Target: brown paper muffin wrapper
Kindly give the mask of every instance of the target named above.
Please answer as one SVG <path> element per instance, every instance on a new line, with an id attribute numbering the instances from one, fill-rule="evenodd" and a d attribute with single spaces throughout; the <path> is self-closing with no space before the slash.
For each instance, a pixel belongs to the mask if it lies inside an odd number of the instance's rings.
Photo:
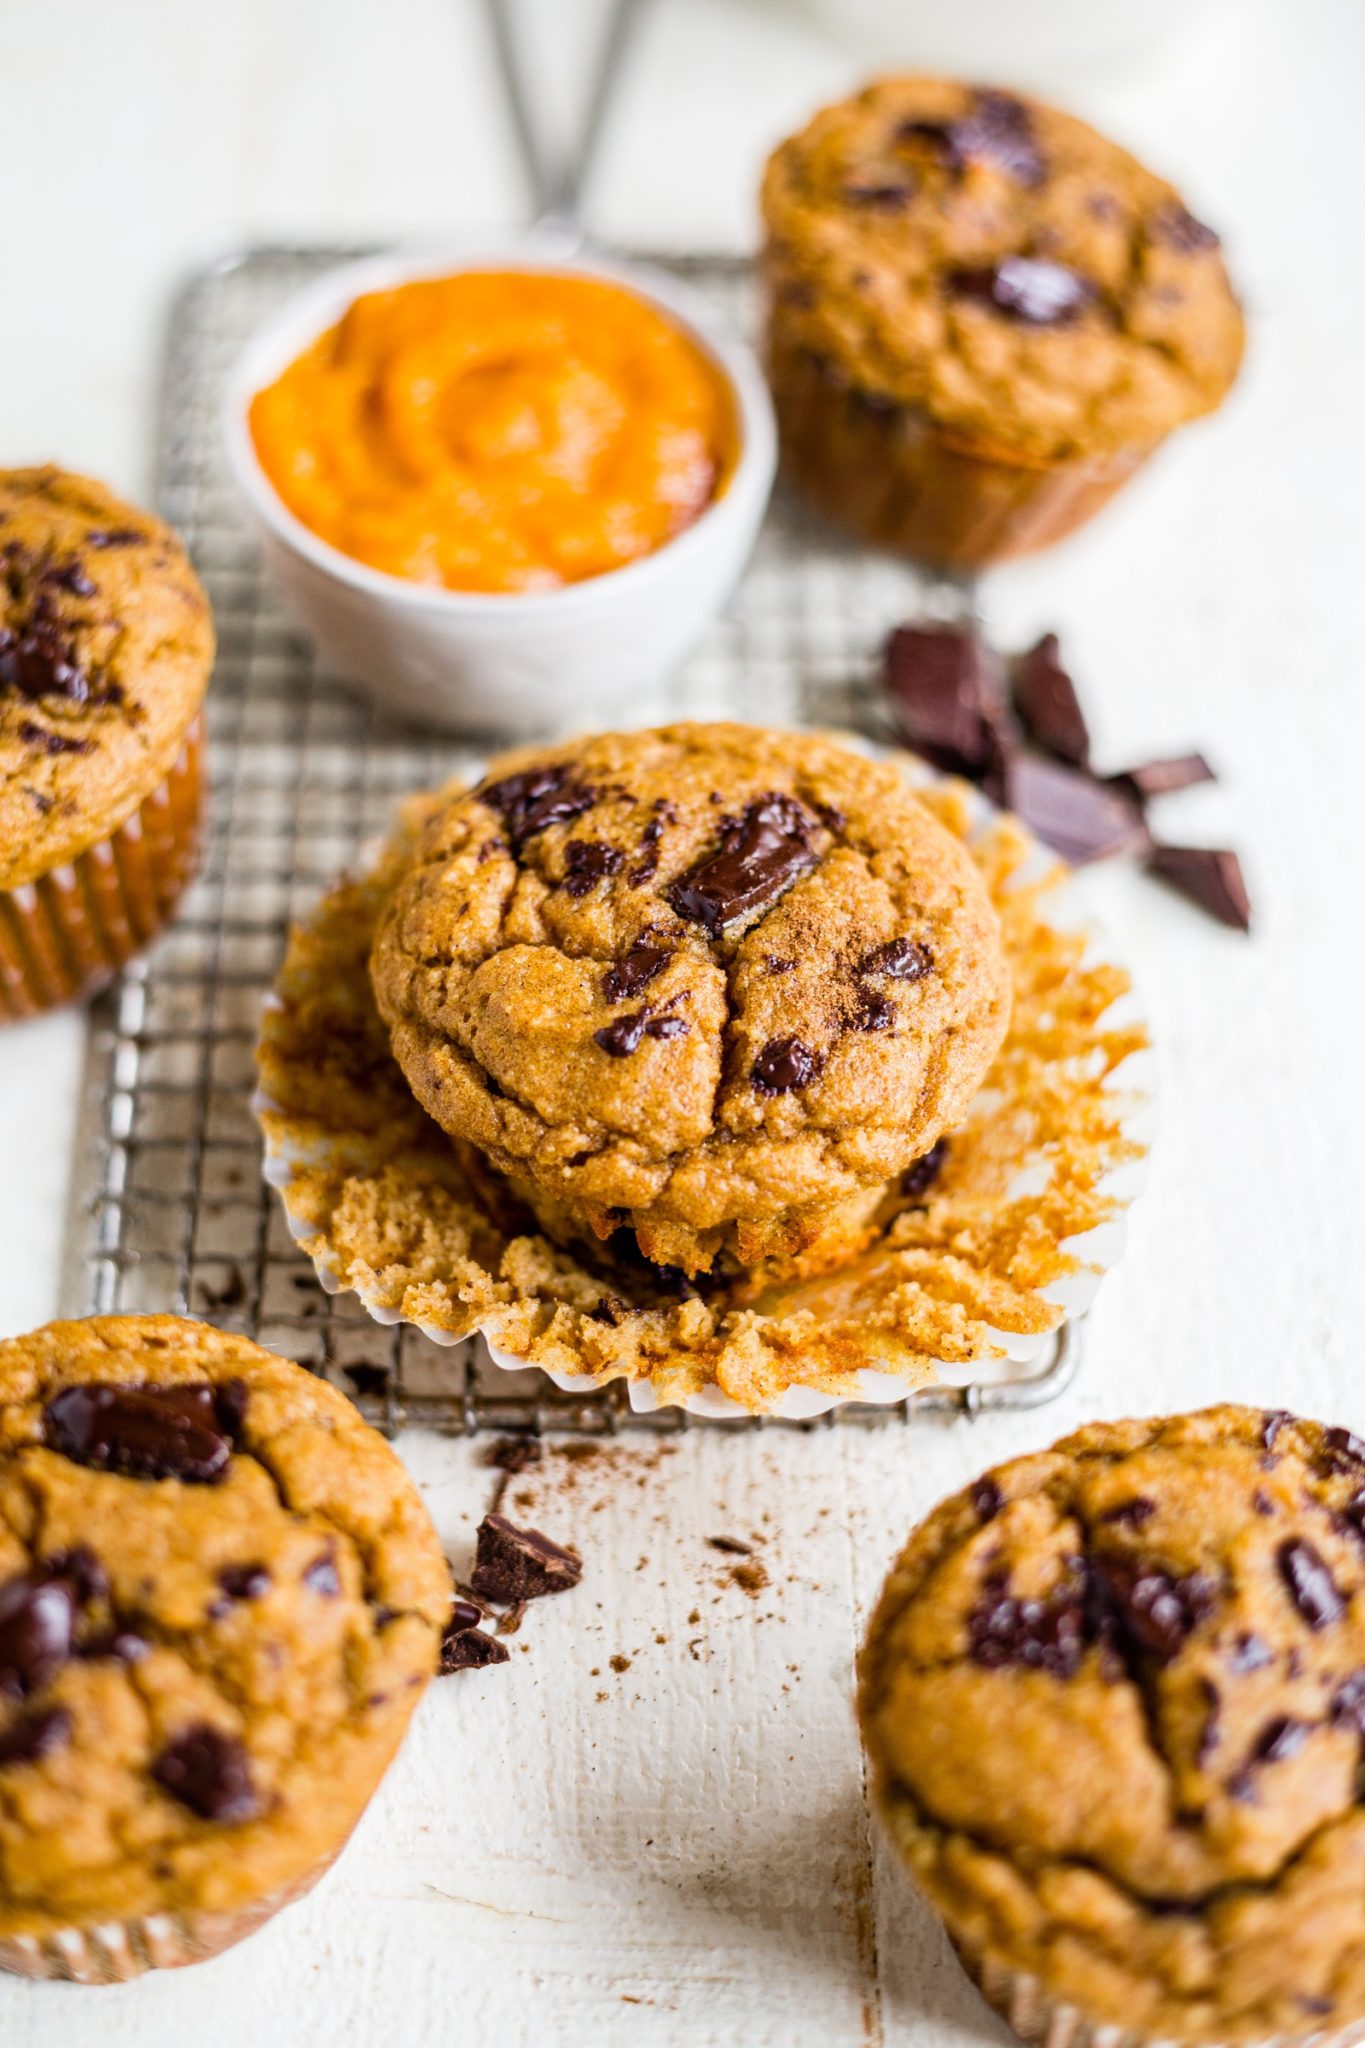
<path id="1" fill-rule="evenodd" d="M 0 1024 L 30 1017 L 85 997 L 107 982 L 163 929 L 198 863 L 202 800 L 202 726 L 198 718 L 186 736 L 183 750 L 164 780 L 116 830 L 71 861 L 18 888 L 0 892 Z"/>
<path id="2" fill-rule="evenodd" d="M 59 1981 L 99 1986 L 127 1982 L 151 1970 L 180 1968 L 208 1960 L 256 1932 L 281 1909 L 306 1895 L 333 1864 L 343 1843 L 290 1885 L 232 1912 L 170 1911 L 55 1930 L 49 1934 L 0 1937 L 0 1970 L 35 1980 Z"/>
<path id="3" fill-rule="evenodd" d="M 778 421 L 783 473 L 814 507 L 845 528 L 918 561 L 949 570 L 972 570 L 1047 547 L 1081 526 L 1119 490 L 1153 450 L 1145 445 L 1094 457 L 1050 463 L 1025 463 L 942 432 L 923 412 L 860 391 L 808 350 L 788 345 L 775 330 L 769 337 L 769 373 Z"/>
<path id="4" fill-rule="evenodd" d="M 1091 2019 L 1076 2006 L 1051 1996 L 1036 1977 L 1013 1968 L 959 1940 L 950 1930 L 948 1934 L 961 1965 L 987 2002 L 1029 2048 L 1191 2048 L 1191 2043 L 1154 2036 L 1116 2022 Z M 1254 2043 L 1223 2043 L 1210 2038 L 1200 2041 L 1197 2048 L 1307 2048 L 1355 2048 L 1365 2040 L 1365 2017 L 1342 2026 L 1305 2032 L 1283 2032 Z"/>

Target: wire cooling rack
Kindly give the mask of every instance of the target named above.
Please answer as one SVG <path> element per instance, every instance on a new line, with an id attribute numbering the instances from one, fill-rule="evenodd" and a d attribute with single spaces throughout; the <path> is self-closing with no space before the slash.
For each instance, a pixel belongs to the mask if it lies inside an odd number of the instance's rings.
<path id="1" fill-rule="evenodd" d="M 158 508 L 185 537 L 214 606 L 220 649 L 208 710 L 213 799 L 204 867 L 172 930 L 104 996 L 94 1011 L 73 1189 L 66 1300 L 72 1314 L 176 1310 L 244 1333 L 334 1379 L 384 1428 L 417 1421 L 448 1430 L 680 1428 L 681 1411 L 635 1417 L 618 1386 L 587 1398 L 557 1392 L 539 1372 L 501 1373 L 475 1343 L 443 1350 L 410 1328 L 381 1329 L 351 1296 L 325 1296 L 261 1177 L 259 1136 L 252 1117 L 253 1049 L 262 999 L 278 967 L 289 926 L 387 824 L 400 797 L 475 768 L 497 734 L 460 744 L 404 725 L 330 679 L 278 607 L 235 499 L 221 450 L 220 395 L 241 346 L 283 299 L 329 266 L 365 251 L 265 248 L 223 262 L 192 280 L 173 311 L 162 391 L 157 487 Z M 872 665 L 889 626 L 934 598 L 909 569 L 844 543 L 778 497 L 746 579 L 726 616 L 637 718 L 741 716 L 761 723 L 869 726 Z M 921 1390 L 896 1407 L 841 1407 L 838 1418 L 869 1421 L 1040 1404 L 1060 1392 L 1075 1371 L 1080 1339 L 1070 1324 L 1027 1380 Z M 752 275 L 741 260 L 665 259 L 745 330 L 753 323 Z"/>

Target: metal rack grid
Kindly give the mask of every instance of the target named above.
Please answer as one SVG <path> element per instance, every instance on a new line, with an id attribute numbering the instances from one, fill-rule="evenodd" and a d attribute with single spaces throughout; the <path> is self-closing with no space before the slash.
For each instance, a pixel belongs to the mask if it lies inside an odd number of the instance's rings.
<path id="1" fill-rule="evenodd" d="M 286 295 L 355 251 L 267 249 L 232 258 L 193 279 L 174 309 L 163 383 L 157 482 L 158 507 L 186 538 L 214 606 L 220 650 L 208 715 L 213 784 L 205 864 L 172 930 L 99 1001 L 94 1014 L 74 1180 L 66 1300 L 72 1313 L 176 1310 L 243 1332 L 333 1378 L 383 1427 L 418 1421 L 448 1430 L 681 1428 L 681 1412 L 633 1416 L 618 1385 L 590 1399 L 557 1392 L 539 1373 L 499 1373 L 477 1343 L 444 1350 L 409 1328 L 381 1329 L 351 1296 L 327 1297 L 287 1232 L 279 1202 L 261 1180 L 259 1139 L 251 1113 L 254 1041 L 262 998 L 279 964 L 288 926 L 387 823 L 401 796 L 474 768 L 484 750 L 407 727 L 330 679 L 276 606 L 226 473 L 218 412 L 224 381 L 243 343 Z M 870 668 L 889 626 L 931 598 L 911 570 L 842 542 L 779 497 L 738 597 L 681 670 L 636 717 L 740 715 L 760 722 L 866 726 L 874 703 Z M 922 1390 L 894 1408 L 843 1406 L 839 1418 L 871 1421 L 1039 1404 L 1060 1392 L 1074 1372 L 1080 1343 L 1072 1325 L 1028 1380 Z M 751 275 L 743 262 L 695 258 L 668 260 L 744 329 L 753 319 Z"/>

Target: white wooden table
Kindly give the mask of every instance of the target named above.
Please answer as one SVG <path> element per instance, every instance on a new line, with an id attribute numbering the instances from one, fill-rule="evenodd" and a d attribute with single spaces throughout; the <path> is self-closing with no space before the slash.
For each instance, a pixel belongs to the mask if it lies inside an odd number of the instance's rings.
<path id="1" fill-rule="evenodd" d="M 531 1612 L 508 1667 L 439 1684 L 356 1840 L 321 1890 L 246 1946 L 206 1968 L 105 1993 L 0 1985 L 0 2036 L 7 2048 L 486 2043 L 940 2044 L 1000 2037 L 869 1829 L 850 1707 L 851 1654 L 884 1566 L 913 1519 L 971 1472 L 1085 1418 L 1243 1397 L 1365 1425 L 1361 1042 L 1365 665 L 1359 622 L 1365 270 L 1359 254 L 1365 13 L 1351 0 L 1229 0 L 1158 73 L 1093 88 L 1080 105 L 1185 182 L 1194 205 L 1222 224 L 1253 320 L 1252 357 L 1237 397 L 1213 426 L 1184 437 L 1099 525 L 1057 556 L 993 578 L 988 604 L 1006 641 L 1058 625 L 1084 683 L 1107 762 L 1202 743 L 1226 778 L 1171 805 L 1170 828 L 1242 847 L 1259 915 L 1252 943 L 1224 934 L 1130 871 L 1096 874 L 1092 894 L 1141 974 L 1163 1057 L 1163 1129 L 1125 1262 L 1100 1299 L 1078 1388 L 1046 1413 L 964 1427 L 723 1437 L 695 1432 L 667 1457 L 638 1445 L 527 1477 L 525 1514 L 584 1551 L 582 1588 Z M 52 457 L 142 488 L 160 306 L 177 274 L 214 248 L 268 235 L 347 239 L 514 222 L 522 204 L 475 15 L 452 0 L 241 0 L 232 8 L 21 0 L 0 19 L 0 132 L 6 320 L 0 451 L 6 462 Z M 775 5 L 663 0 L 636 56 L 591 206 L 601 229 L 636 241 L 740 247 L 752 238 L 751 193 L 763 148 L 850 76 L 849 59 Z M 81 1029 L 66 1016 L 0 1039 L 0 1330 L 28 1328 L 52 1311 Z M 491 1487 L 476 1448 L 412 1435 L 402 1444 L 459 1566 Z M 768 1585 L 746 1591 L 707 1536 L 753 1540 Z"/>

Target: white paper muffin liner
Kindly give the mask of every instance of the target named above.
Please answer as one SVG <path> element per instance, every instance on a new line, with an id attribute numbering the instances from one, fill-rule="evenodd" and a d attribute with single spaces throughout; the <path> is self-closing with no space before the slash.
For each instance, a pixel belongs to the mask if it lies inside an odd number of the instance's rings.
<path id="1" fill-rule="evenodd" d="M 786 1421 L 810 1420 L 848 1403 L 887 1405 L 904 1400 L 916 1384 L 994 1382 L 1032 1376 L 1039 1358 L 1064 1324 L 1086 1313 L 1126 1246 L 1128 1209 L 1143 1187 L 1156 1120 L 1156 1060 L 1131 974 L 1084 903 L 1075 875 L 1064 875 L 1048 892 L 1047 923 L 1055 929 L 1086 935 L 1082 967 L 1109 965 L 1121 970 L 1130 986 L 1095 1022 L 1096 1031 L 1137 1026 L 1149 1041 L 1112 1069 L 1103 1086 L 1124 1103 L 1118 1129 L 1129 1158 L 1102 1174 L 1092 1191 L 1110 1210 L 1098 1227 L 1064 1240 L 1061 1249 L 1077 1262 L 1073 1270 L 1038 1291 L 1038 1297 L 1059 1313 L 1046 1329 L 1034 1332 L 990 1331 L 1000 1355 L 964 1365 L 933 1361 L 928 1381 L 891 1370 L 861 1369 L 848 1392 L 836 1394 L 813 1387 L 791 1385 L 760 1409 L 745 1406 L 714 1384 L 664 1403 L 652 1378 L 629 1378 L 626 1392 L 632 1412 L 648 1414 L 665 1405 L 680 1406 L 698 1419 L 728 1421 L 761 1412 Z M 316 1238 L 317 1225 L 290 1206 L 290 1189 L 300 1169 L 326 1163 L 326 1147 L 304 1150 L 267 1121 L 263 1170 L 266 1181 L 280 1192 L 289 1233 L 300 1245 Z M 472 1339 L 408 1317 L 340 1277 L 320 1251 L 309 1252 L 322 1288 L 331 1295 L 352 1291 L 377 1325 L 407 1324 L 439 1347 L 455 1347 Z M 487 1354 L 497 1368 L 510 1373 L 541 1370 L 562 1391 L 587 1396 L 608 1384 L 609 1376 L 551 1371 L 519 1357 L 482 1335 Z M 1034 839 L 1028 858 L 1012 878 L 1011 887 L 1025 888 L 1058 871 L 1058 858 Z M 971 845 L 1000 815 L 979 791 L 966 789 Z M 942 778 L 914 757 L 896 755 L 913 787 L 929 787 Z M 1015 1178 L 1004 1199 L 1027 1193 L 1026 1176 L 1045 1171 L 1041 1162 Z M 252 1102 L 258 1118 L 267 1118 L 280 1106 L 259 1090 Z M 969 1122 L 991 1103 L 988 1088 L 975 1100 Z M 274 993 L 266 997 L 266 1009 L 282 1007 Z"/>

